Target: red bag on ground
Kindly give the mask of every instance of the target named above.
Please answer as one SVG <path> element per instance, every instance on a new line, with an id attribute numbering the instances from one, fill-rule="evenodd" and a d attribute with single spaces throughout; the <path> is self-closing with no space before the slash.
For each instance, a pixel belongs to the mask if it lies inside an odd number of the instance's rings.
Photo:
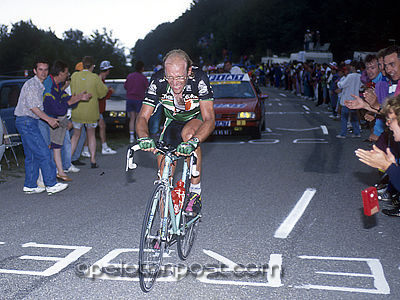
<path id="1" fill-rule="evenodd" d="M 374 187 L 370 187 L 362 191 L 362 196 L 364 209 L 364 213 L 365 215 L 370 216 L 378 212 L 379 212 L 379 201 L 377 195 L 377 189 Z"/>

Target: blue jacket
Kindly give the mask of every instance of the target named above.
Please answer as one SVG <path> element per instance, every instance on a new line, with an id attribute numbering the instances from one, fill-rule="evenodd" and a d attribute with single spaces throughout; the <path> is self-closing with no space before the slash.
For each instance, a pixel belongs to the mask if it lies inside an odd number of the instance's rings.
<path id="1" fill-rule="evenodd" d="M 44 102 L 43 104 L 44 108 L 44 112 L 48 115 L 54 117 L 62 116 L 66 114 L 69 107 L 70 107 L 67 102 L 71 98 L 61 87 L 61 85 L 57 85 L 54 81 L 53 77 L 54 76 L 50 75 L 44 80 L 43 85 L 45 86 L 45 90 L 43 94 L 43 98 Z M 75 104 L 71 106 L 72 108 L 78 104 Z"/>

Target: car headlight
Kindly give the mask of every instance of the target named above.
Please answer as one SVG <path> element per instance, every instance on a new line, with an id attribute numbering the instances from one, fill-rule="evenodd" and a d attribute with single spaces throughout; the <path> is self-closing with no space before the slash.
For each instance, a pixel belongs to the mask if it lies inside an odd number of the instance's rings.
<path id="1" fill-rule="evenodd" d="M 237 114 L 237 118 L 240 119 L 255 119 L 255 113 L 253 112 L 240 112 Z"/>
<path id="2" fill-rule="evenodd" d="M 109 114 L 109 116 L 113 118 L 120 117 L 126 117 L 126 112 L 124 111 L 116 112 L 118 111 L 110 111 Z"/>

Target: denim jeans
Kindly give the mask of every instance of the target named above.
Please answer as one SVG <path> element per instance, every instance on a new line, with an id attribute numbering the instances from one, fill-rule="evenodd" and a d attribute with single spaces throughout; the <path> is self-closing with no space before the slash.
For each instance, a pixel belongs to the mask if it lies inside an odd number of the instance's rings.
<path id="1" fill-rule="evenodd" d="M 343 105 L 341 108 L 341 131 L 340 135 L 342 136 L 346 136 L 347 132 L 347 122 L 350 114 L 351 116 L 351 121 L 353 128 L 353 134 L 356 135 L 360 135 L 360 131 L 358 119 L 357 114 L 357 110 L 352 110 L 347 107 Z"/>
<path id="2" fill-rule="evenodd" d="M 333 94 L 331 96 L 331 100 L 332 114 L 333 116 L 337 116 L 337 108 L 338 96 L 334 91 Z"/>
<path id="3" fill-rule="evenodd" d="M 61 152 L 62 164 L 64 170 L 67 170 L 71 165 L 71 143 L 69 130 L 67 130 L 64 138 L 62 150 L 61 148 Z"/>
<path id="4" fill-rule="evenodd" d="M 52 157 L 51 152 L 46 143 L 39 129 L 39 120 L 29 117 L 18 117 L 17 115 L 15 123 L 17 129 L 21 136 L 25 157 L 25 181 L 24 186 L 30 188 L 37 188 L 37 181 L 39 174 L 39 168 L 41 168 L 43 177 L 43 181 L 45 185 L 50 187 L 55 185 L 57 183 L 56 178 L 57 171 L 55 163 Z"/>

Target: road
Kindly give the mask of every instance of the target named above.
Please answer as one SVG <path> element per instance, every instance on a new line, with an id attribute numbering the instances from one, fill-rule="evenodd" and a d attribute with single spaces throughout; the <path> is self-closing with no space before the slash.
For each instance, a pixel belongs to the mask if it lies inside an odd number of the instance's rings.
<path id="1" fill-rule="evenodd" d="M 267 101 L 267 127 L 260 140 L 250 140 L 247 136 L 217 137 L 203 144 L 203 218 L 193 251 L 187 261 L 180 261 L 174 247 L 170 255 L 165 257 L 166 271 L 149 294 L 141 292 L 135 271 L 143 213 L 156 176 L 156 159 L 151 154 L 139 152 L 135 158 L 139 167 L 127 176 L 124 171 L 125 147 L 119 148 L 116 155 L 98 155 L 99 170 L 84 166 L 79 173 L 71 174 L 73 180 L 66 191 L 51 196 L 22 194 L 23 177 L 1 185 L 0 274 L 0 299 L 172 299 L 397 299 L 400 292 L 399 279 L 400 258 L 398 236 L 400 220 L 386 216 L 380 212 L 370 218 L 363 215 L 361 191 L 377 182 L 377 171 L 358 162 L 354 154 L 354 149 L 369 147 L 361 141 L 369 135 L 364 129 L 361 139 L 335 139 L 340 130 L 340 123 L 329 119 L 327 110 L 281 89 L 263 88 L 270 96 Z M 87 268 L 91 271 L 82 275 Z"/>

